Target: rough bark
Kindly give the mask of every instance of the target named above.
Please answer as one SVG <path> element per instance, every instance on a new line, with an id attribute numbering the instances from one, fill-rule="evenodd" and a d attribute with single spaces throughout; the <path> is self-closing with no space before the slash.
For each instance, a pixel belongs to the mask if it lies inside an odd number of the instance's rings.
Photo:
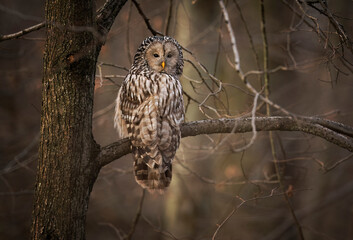
<path id="1" fill-rule="evenodd" d="M 94 1 L 66 0 L 46 1 L 47 38 L 44 56 L 44 74 L 42 82 L 42 94 L 41 133 L 37 179 L 35 192 L 32 228 L 32 239 L 85 239 L 85 218 L 88 205 L 89 195 L 99 170 L 99 166 L 94 160 L 98 152 L 99 147 L 94 141 L 92 135 L 92 119 L 94 80 L 96 61 L 96 40 L 94 36 Z"/>
<path id="2" fill-rule="evenodd" d="M 46 1 L 46 27 L 47 37 L 44 55 L 44 66 L 42 86 L 41 134 L 38 165 L 31 233 L 31 239 L 85 239 L 85 223 L 90 193 L 101 166 L 97 160 L 100 147 L 94 140 L 92 134 L 92 118 L 95 74 L 97 57 L 115 18 L 127 0 L 108 0 L 95 16 L 95 1 L 66 0 Z"/>
<path id="3" fill-rule="evenodd" d="M 31 239 L 85 239 L 85 223 L 90 193 L 101 166 L 96 157 L 100 151 L 100 147 L 94 140 L 92 134 L 92 118 L 95 74 L 96 64 L 100 49 L 116 17 L 127 0 L 108 0 L 95 16 L 95 1 L 66 0 L 46 1 L 46 29 L 47 37 L 44 55 L 44 66 L 42 86 L 41 134 L 38 165 L 31 233 Z"/>

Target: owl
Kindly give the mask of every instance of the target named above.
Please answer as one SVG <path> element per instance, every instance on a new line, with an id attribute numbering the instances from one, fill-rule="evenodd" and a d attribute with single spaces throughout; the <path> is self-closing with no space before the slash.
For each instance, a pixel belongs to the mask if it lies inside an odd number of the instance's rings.
<path id="1" fill-rule="evenodd" d="M 118 131 L 121 138 L 129 137 L 132 145 L 132 152 L 134 159 L 134 172 L 135 178 L 138 184 L 152 192 L 155 190 L 163 191 L 170 184 L 172 177 L 172 161 L 179 146 L 181 135 L 180 125 L 184 120 L 183 90 L 179 80 L 183 70 L 183 56 L 181 48 L 177 41 L 170 37 L 153 36 L 145 39 L 138 49 L 134 57 L 134 61 L 118 92 L 115 111 L 114 124 Z"/>

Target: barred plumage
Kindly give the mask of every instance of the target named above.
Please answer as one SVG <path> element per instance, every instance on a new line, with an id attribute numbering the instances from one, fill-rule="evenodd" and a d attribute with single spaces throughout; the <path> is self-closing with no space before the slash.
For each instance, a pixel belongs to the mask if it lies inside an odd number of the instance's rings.
<path id="1" fill-rule="evenodd" d="M 145 39 L 140 46 L 137 51 L 134 58 L 134 62 L 119 91 L 116 103 L 116 108 L 114 122 L 118 130 L 121 137 L 130 137 L 132 144 L 132 151 L 134 158 L 134 170 L 136 182 L 144 188 L 151 190 L 158 189 L 162 190 L 169 186 L 172 176 L 172 161 L 179 146 L 180 140 L 180 125 L 184 119 L 184 110 L 182 88 L 179 78 L 183 70 L 183 56 L 180 45 L 172 37 L 162 37 L 154 36 Z"/>

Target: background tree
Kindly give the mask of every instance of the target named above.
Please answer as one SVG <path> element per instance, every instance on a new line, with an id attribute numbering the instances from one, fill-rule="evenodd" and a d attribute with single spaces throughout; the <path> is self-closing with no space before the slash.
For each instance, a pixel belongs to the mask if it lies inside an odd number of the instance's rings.
<path id="1" fill-rule="evenodd" d="M 36 153 L 36 144 L 39 138 L 38 172 L 33 215 L 32 238 L 81 239 L 85 237 L 86 212 L 90 198 L 90 205 L 87 217 L 87 239 L 142 238 L 208 238 L 273 239 L 350 238 L 349 221 L 339 222 L 330 219 L 348 219 L 352 188 L 349 159 L 353 150 L 351 105 L 348 100 L 351 95 L 352 54 L 349 12 L 352 3 L 332 3 L 325 1 L 252 1 L 238 1 L 206 3 L 202 1 L 172 1 L 160 3 L 150 1 L 141 3 L 120 1 L 96 2 L 101 7 L 95 15 L 94 1 L 83 4 L 78 1 L 47 2 L 45 22 L 25 5 L 1 6 L 3 19 L 20 18 L 26 25 L 21 32 L 15 22 L 1 26 L 7 34 L 0 37 L 3 54 L 4 89 L 1 93 L 3 117 L 2 146 L 1 197 L 3 212 L 0 234 L 9 239 L 22 237 L 28 233 L 30 206 L 28 199 L 32 199 Z M 120 158 L 129 152 L 129 140 L 116 140 L 116 134 L 112 130 L 112 114 L 117 90 L 137 47 L 146 36 L 161 33 L 175 36 L 185 48 L 186 66 L 183 80 L 188 121 L 206 119 L 185 124 L 182 135 L 195 137 L 183 139 L 176 161 L 178 168 L 175 180 L 167 193 L 163 195 L 142 194 L 132 177 L 130 155 Z M 40 137 L 38 137 L 39 81 L 41 73 L 36 71 L 39 67 L 43 32 L 35 32 L 46 26 Z M 302 133 L 275 132 L 261 133 L 274 130 L 298 131 Z M 180 227 L 182 222 L 187 222 L 192 228 Z M 109 31 L 116 16 L 118 24 Z M 34 27 L 27 28 L 31 20 Z"/>

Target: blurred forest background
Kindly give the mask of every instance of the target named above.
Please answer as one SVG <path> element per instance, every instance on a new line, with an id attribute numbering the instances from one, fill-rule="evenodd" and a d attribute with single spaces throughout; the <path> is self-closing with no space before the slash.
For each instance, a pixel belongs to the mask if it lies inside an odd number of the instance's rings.
<path id="1" fill-rule="evenodd" d="M 268 132 L 259 132 L 253 145 L 241 152 L 235 151 L 249 142 L 252 134 L 217 134 L 183 138 L 174 163 L 172 184 L 164 194 L 145 194 L 134 179 L 132 171 L 132 158 L 129 154 L 103 168 L 92 191 L 87 218 L 87 239 L 117 239 L 129 232 L 140 205 L 142 215 L 134 231 L 133 239 L 211 239 L 219 227 L 217 239 L 299 239 L 298 226 L 302 226 L 305 239 L 353 239 L 353 161 L 351 153 L 322 139 L 298 132 L 274 132 L 272 151 Z M 351 39 L 353 35 L 353 2 L 349 0 L 332 1 L 264 1 L 266 32 L 261 30 L 261 0 L 228 0 L 226 5 L 237 42 L 243 72 L 263 70 L 264 32 L 267 37 L 270 75 L 270 99 L 285 109 L 299 115 L 318 116 L 353 126 L 353 62 Z M 41 100 L 42 59 L 46 32 L 42 29 L 16 39 L 0 42 L 0 70 L 1 74 L 0 107 L 0 239 L 27 239 L 29 234 L 39 135 Z M 251 113 L 254 98 L 234 70 L 234 58 L 229 35 L 218 1 L 194 0 L 170 0 L 158 1 L 146 0 L 139 3 L 154 29 L 177 39 L 181 45 L 193 53 L 184 52 L 185 68 L 181 81 L 185 91 L 186 121 L 214 118 L 243 116 Z M 114 100 L 134 54 L 143 39 L 151 34 L 133 3 L 129 0 L 117 17 L 99 57 L 96 82 L 93 127 L 95 139 L 102 147 L 119 139 L 113 125 Z M 0 34 L 5 35 L 19 31 L 44 21 L 44 5 L 42 1 L 1 0 L 0 5 Z M 263 75 L 256 72 L 247 79 L 259 92 L 263 85 Z M 218 85 L 200 68 L 199 61 L 222 82 L 222 92 L 217 92 Z M 259 100 L 257 116 L 266 116 L 266 106 Z M 281 184 L 273 160 L 278 159 Z M 337 34 L 339 28 L 343 29 L 348 40 Z M 284 114 L 273 108 L 272 115 Z M 98 0 L 97 8 L 105 2 Z"/>

